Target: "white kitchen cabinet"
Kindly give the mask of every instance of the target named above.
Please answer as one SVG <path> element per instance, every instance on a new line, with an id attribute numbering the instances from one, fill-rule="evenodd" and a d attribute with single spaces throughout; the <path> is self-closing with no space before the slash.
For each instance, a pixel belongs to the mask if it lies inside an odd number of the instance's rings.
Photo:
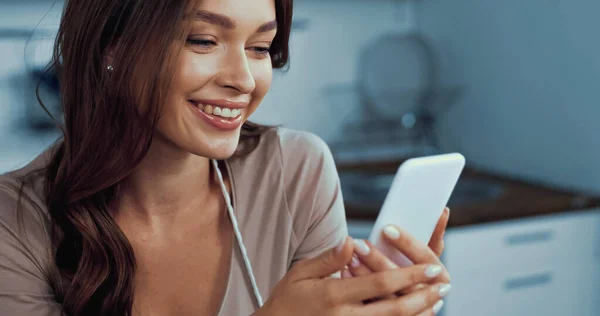
<path id="1" fill-rule="evenodd" d="M 594 250 L 599 242 L 596 233 L 600 228 L 600 220 L 599 211 L 572 212 L 554 215 L 507 221 L 499 223 L 486 224 L 469 226 L 465 228 L 450 229 L 445 238 L 447 252 L 444 257 L 448 265 L 455 265 L 454 269 L 477 269 L 491 265 L 509 266 L 514 265 L 521 266 L 528 263 L 563 262 L 571 262 L 575 259 L 588 261 L 593 260 L 596 255 Z"/>
<path id="2" fill-rule="evenodd" d="M 593 315 L 596 316 L 600 315 L 600 226 L 596 232 L 596 238 L 597 244 L 594 252 L 595 254 L 595 260 L 593 260 L 591 265 L 589 268 L 589 276 L 586 280 L 588 287 L 592 289 L 590 297 L 590 308 L 589 315 Z"/>
<path id="3" fill-rule="evenodd" d="M 523 220 L 513 220 L 498 224 L 487 224 L 449 230 L 446 236 L 446 249 L 443 260 L 451 272 L 453 289 L 446 299 L 443 316 L 494 316 L 498 315 L 525 316 L 533 315 L 552 316 L 600 316 L 600 294 L 600 261 L 598 254 L 600 247 L 599 233 L 600 227 L 600 210 L 597 211 L 572 212 Z"/>
<path id="4" fill-rule="evenodd" d="M 483 315 L 490 316 L 528 316 L 532 315 L 555 316 L 597 316 L 592 309 L 592 301 L 594 293 L 594 284 L 589 281 L 594 272 L 593 263 L 565 264 L 548 263 L 543 265 L 506 269 L 500 267 L 492 268 L 485 273 L 452 272 L 452 279 L 453 289 L 445 300 L 444 315 L 477 316 Z"/>

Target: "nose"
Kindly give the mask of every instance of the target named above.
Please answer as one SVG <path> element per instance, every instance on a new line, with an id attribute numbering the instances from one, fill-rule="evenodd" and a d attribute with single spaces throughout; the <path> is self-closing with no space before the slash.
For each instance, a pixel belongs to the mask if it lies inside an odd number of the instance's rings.
<path id="1" fill-rule="evenodd" d="M 221 70 L 217 78 L 217 82 L 220 86 L 236 90 L 242 94 L 250 94 L 255 88 L 255 81 L 251 70 L 251 66 L 245 51 L 239 52 L 235 51 L 228 54 L 221 64 Z"/>

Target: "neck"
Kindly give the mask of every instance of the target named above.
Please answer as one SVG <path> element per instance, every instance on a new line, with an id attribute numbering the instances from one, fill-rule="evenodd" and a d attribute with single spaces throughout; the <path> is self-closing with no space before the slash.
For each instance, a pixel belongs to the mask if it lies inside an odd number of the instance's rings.
<path id="1" fill-rule="evenodd" d="M 216 178 L 211 175 L 211 163 L 209 159 L 175 149 L 165 150 L 165 146 L 160 146 L 153 143 L 149 152 L 143 160 L 130 175 L 123 181 L 120 196 L 118 209 L 120 213 L 126 212 L 128 216 L 133 216 L 146 222 L 151 222 L 155 220 L 173 219 L 186 212 L 196 210 L 208 197 L 210 193 L 214 191 Z"/>

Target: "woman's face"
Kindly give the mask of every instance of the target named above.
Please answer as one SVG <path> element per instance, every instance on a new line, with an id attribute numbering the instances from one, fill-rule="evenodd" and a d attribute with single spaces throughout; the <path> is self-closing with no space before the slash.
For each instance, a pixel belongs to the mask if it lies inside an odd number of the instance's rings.
<path id="1" fill-rule="evenodd" d="M 202 156 L 220 159 L 226 158 L 233 154 L 238 144 L 241 126 L 256 109 L 268 91 L 272 80 L 272 70 L 271 61 L 268 51 L 276 33 L 276 14 L 274 0 L 202 0 L 196 5 L 192 24 L 184 47 L 177 61 L 173 83 L 170 89 L 157 126 L 157 140 L 162 141 L 188 152 Z"/>

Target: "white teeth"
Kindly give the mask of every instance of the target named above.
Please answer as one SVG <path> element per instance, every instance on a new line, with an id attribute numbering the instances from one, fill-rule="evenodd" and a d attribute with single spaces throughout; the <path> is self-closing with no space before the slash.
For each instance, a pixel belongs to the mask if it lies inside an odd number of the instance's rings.
<path id="1" fill-rule="evenodd" d="M 200 109 L 207 114 L 211 115 L 220 116 L 224 118 L 234 118 L 238 117 L 241 113 L 241 109 L 237 109 L 223 108 L 207 104 L 206 105 L 198 103 L 196 103 L 196 106 Z"/>
<path id="2" fill-rule="evenodd" d="M 231 116 L 231 109 L 227 108 L 224 108 L 222 111 L 221 117 L 222 116 L 226 118 L 232 117 Z"/>

